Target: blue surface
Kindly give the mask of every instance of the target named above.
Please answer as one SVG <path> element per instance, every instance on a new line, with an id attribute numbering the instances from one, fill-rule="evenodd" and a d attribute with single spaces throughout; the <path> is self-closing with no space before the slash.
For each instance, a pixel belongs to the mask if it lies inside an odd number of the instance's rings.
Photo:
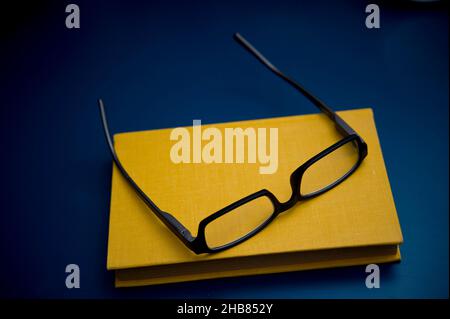
<path id="1" fill-rule="evenodd" d="M 175 297 L 330 298 L 391 298 L 448 297 L 448 239 L 449 187 L 448 13 L 440 7 L 381 2 L 381 30 L 366 29 L 365 1 L 252 2 L 246 1 L 149 3 L 142 1 L 75 1 L 81 8 L 81 30 L 67 30 L 65 26 L 65 2 L 34 5 L 28 15 L 19 7 L 14 29 L 2 36 L 0 55 L 1 73 L 0 145 L 3 171 L 0 198 L 0 297 L 31 298 Z M 337 110 L 367 107 L 373 108 L 405 242 L 402 248 L 403 262 L 381 267 L 381 289 L 366 289 L 364 267 L 356 267 L 205 281 L 121 290 L 113 288 L 113 273 L 106 272 L 106 263 L 111 171 L 111 161 L 101 129 L 96 99 L 104 97 L 113 131 L 119 132 L 189 125 L 198 118 L 207 123 L 311 113 L 316 109 L 284 83 L 269 73 L 231 39 L 237 30 L 247 37 L 276 64 Z M 69 290 L 65 287 L 65 265 L 75 263 L 81 267 L 81 288 Z"/>

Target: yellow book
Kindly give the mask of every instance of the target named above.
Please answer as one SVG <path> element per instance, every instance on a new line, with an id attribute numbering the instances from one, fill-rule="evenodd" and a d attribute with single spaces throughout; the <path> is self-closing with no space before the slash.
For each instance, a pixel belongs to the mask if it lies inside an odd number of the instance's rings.
<path id="1" fill-rule="evenodd" d="M 368 155 L 356 172 L 341 184 L 320 196 L 298 203 L 291 209 L 281 214 L 266 228 L 254 237 L 235 247 L 218 253 L 196 255 L 183 245 L 170 230 L 166 228 L 141 200 L 115 167 L 113 168 L 107 268 L 116 272 L 116 287 L 146 285 L 224 277 L 248 275 L 396 261 L 400 260 L 399 246 L 403 240 L 371 109 L 360 109 L 337 113 L 358 132 L 368 145 Z M 286 201 L 291 194 L 290 175 L 295 169 L 310 158 L 342 138 L 325 115 L 313 114 L 208 125 L 202 125 L 203 130 L 213 126 L 223 132 L 227 128 L 278 128 L 278 167 L 274 174 L 260 174 L 261 163 L 209 164 L 203 163 L 175 164 L 170 157 L 170 151 L 175 142 L 170 140 L 171 129 L 165 129 L 117 134 L 114 136 L 116 152 L 131 176 L 162 210 L 172 214 L 196 236 L 198 224 L 202 219 L 233 202 L 262 189 L 268 189 L 281 201 Z"/>

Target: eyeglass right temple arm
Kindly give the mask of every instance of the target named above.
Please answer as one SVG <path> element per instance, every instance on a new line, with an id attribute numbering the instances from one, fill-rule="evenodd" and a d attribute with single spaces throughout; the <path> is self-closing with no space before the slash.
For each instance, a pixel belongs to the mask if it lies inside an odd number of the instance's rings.
<path id="1" fill-rule="evenodd" d="M 109 131 L 103 100 L 99 99 L 98 102 L 101 117 L 105 135 L 113 160 L 120 172 L 144 202 L 152 211 L 169 229 L 189 247 L 195 238 L 191 234 L 188 229 L 184 226 L 172 215 L 159 209 L 156 205 L 143 191 L 130 176 L 121 163 L 115 150 L 111 135 Z"/>
<path id="2" fill-rule="evenodd" d="M 265 66 L 271 71 L 299 91 L 310 101 L 331 119 L 335 124 L 337 129 L 342 135 L 346 136 L 356 134 L 354 130 L 340 117 L 330 108 L 323 102 L 308 91 L 302 86 L 292 79 L 287 76 L 283 73 L 276 67 L 266 58 L 250 43 L 242 36 L 238 33 L 234 33 L 234 39 L 255 57 Z"/>

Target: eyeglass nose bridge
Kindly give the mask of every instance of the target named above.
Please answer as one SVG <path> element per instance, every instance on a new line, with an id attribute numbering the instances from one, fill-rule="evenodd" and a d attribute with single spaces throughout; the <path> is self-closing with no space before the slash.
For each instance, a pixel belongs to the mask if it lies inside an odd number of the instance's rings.
<path id="1" fill-rule="evenodd" d="M 305 168 L 303 164 L 293 172 L 290 177 L 291 190 L 292 192 L 291 196 L 286 202 L 281 202 L 271 193 L 275 207 L 276 211 L 276 215 L 282 213 L 296 205 L 299 201 L 303 200 L 299 190 L 300 186 L 300 181 Z"/>
<path id="2" fill-rule="evenodd" d="M 289 200 L 283 203 L 280 203 L 279 206 L 278 213 L 282 213 L 290 209 L 297 204 L 298 200 L 298 199 L 293 196 Z"/>
<path id="3" fill-rule="evenodd" d="M 301 176 L 300 172 L 297 171 L 292 174 L 290 179 L 292 191 L 291 197 L 286 201 L 284 202 L 279 201 L 277 197 L 272 193 L 268 191 L 267 197 L 269 197 L 272 202 L 274 206 L 274 214 L 275 216 L 288 210 L 294 206 L 300 201 L 301 197 L 300 195 L 299 197 L 299 187 L 298 183 L 299 181 L 299 177 Z"/>

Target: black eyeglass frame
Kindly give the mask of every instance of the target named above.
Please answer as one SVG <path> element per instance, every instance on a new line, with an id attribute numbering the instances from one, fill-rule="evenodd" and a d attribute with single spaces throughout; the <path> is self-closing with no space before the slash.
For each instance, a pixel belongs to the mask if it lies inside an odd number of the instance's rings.
<path id="1" fill-rule="evenodd" d="M 121 163 L 115 150 L 113 140 L 109 130 L 103 102 L 100 98 L 98 102 L 103 126 L 108 145 L 115 164 L 123 176 L 133 188 L 138 195 L 159 219 L 191 250 L 196 254 L 207 253 L 213 253 L 225 250 L 244 242 L 258 233 L 270 224 L 278 215 L 294 206 L 297 202 L 315 197 L 328 191 L 341 183 L 356 171 L 368 153 L 368 146 L 361 137 L 340 117 L 331 109 L 296 82 L 285 75 L 274 66 L 245 39 L 240 34 L 236 33 L 233 38 L 275 74 L 280 77 L 304 95 L 334 122 L 337 129 L 343 136 L 341 140 L 322 151 L 301 165 L 291 174 L 290 179 L 292 194 L 289 200 L 283 203 L 278 200 L 274 194 L 266 189 L 261 190 L 243 198 L 223 208 L 200 221 L 198 228 L 197 237 L 193 237 L 189 230 L 170 213 L 162 211 L 143 191 L 130 176 Z M 213 248 L 208 246 L 205 235 L 207 225 L 222 216 L 247 203 L 261 197 L 267 197 L 272 203 L 274 210 L 271 216 L 257 228 L 240 238 L 227 244 Z M 358 159 L 355 165 L 344 175 L 336 181 L 321 189 L 312 193 L 302 195 L 300 189 L 303 175 L 310 166 L 347 143 L 355 143 L 358 151 Z"/>

